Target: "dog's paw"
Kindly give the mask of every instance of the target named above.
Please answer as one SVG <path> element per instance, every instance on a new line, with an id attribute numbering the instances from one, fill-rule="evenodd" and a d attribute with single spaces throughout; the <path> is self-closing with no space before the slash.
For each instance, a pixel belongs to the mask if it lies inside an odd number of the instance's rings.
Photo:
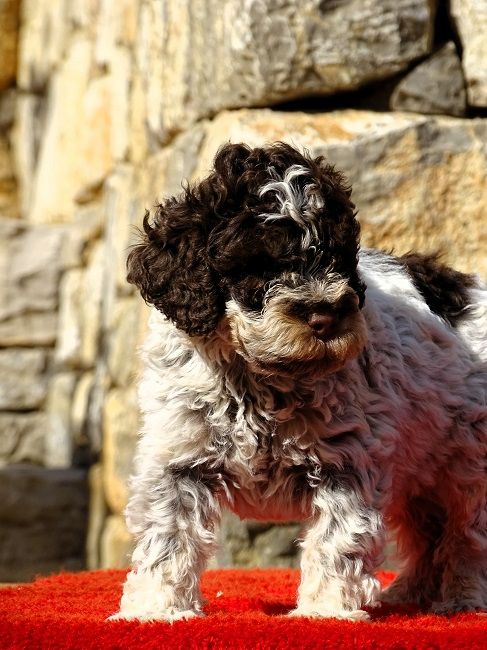
<path id="1" fill-rule="evenodd" d="M 463 613 L 485 611 L 485 606 L 482 602 L 475 600 L 450 599 L 445 601 L 431 603 L 430 612 L 440 615 L 449 615 L 457 613 Z"/>
<path id="2" fill-rule="evenodd" d="M 173 607 L 165 609 L 142 611 L 121 611 L 107 618 L 107 621 L 121 621 L 119 620 L 148 622 L 153 621 L 165 621 L 171 623 L 181 620 L 188 620 L 192 618 L 204 616 L 203 612 L 191 610 L 180 610 Z"/>
<path id="3" fill-rule="evenodd" d="M 322 606 L 310 605 L 312 606 L 299 606 L 295 609 L 289 612 L 289 616 L 313 618 L 332 618 L 344 620 L 359 621 L 368 621 L 370 618 L 369 614 L 363 610 L 336 610 Z"/>

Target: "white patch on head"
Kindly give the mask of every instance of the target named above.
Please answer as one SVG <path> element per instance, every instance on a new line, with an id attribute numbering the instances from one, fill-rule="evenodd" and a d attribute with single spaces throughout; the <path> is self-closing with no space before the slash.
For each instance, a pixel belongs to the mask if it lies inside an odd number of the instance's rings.
<path id="1" fill-rule="evenodd" d="M 285 218 L 294 220 L 303 230 L 302 247 L 306 249 L 315 241 L 319 240 L 315 220 L 315 211 L 324 206 L 324 201 L 316 184 L 312 179 L 310 171 L 301 165 L 292 165 L 286 171 L 282 179 L 276 178 L 262 187 L 259 193 L 260 198 L 268 192 L 274 192 L 279 204 L 279 213 L 261 214 L 265 221 L 271 221 Z M 309 176 L 311 181 L 301 188 L 295 179 L 301 176 Z"/>

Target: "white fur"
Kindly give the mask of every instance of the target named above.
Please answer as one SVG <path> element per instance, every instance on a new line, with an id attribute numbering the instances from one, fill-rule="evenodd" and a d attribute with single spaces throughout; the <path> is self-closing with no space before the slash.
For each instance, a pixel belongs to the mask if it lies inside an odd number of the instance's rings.
<path id="1" fill-rule="evenodd" d="M 198 578 L 215 545 L 215 527 L 222 507 L 231 508 L 241 516 L 272 520 L 303 520 L 305 527 L 302 562 L 303 575 L 295 614 L 361 619 L 367 616 L 361 607 L 377 603 L 380 590 L 373 574 L 380 562 L 386 525 L 399 528 L 407 562 L 404 574 L 383 597 L 392 601 L 434 599 L 436 611 L 487 607 L 487 379 L 485 335 L 487 328 L 487 290 L 477 289 L 471 292 L 473 306 L 457 331 L 431 312 L 405 272 L 385 255 L 362 251 L 358 270 L 368 287 L 362 316 L 368 340 L 363 351 L 332 371 L 309 375 L 285 376 L 255 370 L 236 349 L 229 323 L 236 318 L 243 333 L 257 324 L 232 304 L 218 331 L 208 340 L 187 337 L 157 311 L 152 311 L 149 335 L 143 349 L 144 373 L 140 386 L 140 406 L 144 419 L 127 513 L 130 530 L 138 537 L 131 570 L 126 581 L 119 617 L 174 620 L 202 613 Z M 426 548 L 427 526 L 409 521 L 421 513 L 444 516 L 444 534 L 434 550 Z M 283 189 L 283 210 L 292 215 L 295 200 L 302 210 L 302 201 L 276 181 L 263 190 Z M 278 331 L 280 315 L 263 312 L 264 330 Z M 282 349 L 279 337 L 268 344 L 273 355 Z M 281 296 L 278 290 L 268 298 L 268 306 Z M 309 292 L 327 289 L 310 285 Z"/>

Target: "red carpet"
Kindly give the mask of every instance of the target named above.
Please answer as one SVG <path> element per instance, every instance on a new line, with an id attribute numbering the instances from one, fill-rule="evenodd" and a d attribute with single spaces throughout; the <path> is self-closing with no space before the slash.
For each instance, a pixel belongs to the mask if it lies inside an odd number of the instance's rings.
<path id="1" fill-rule="evenodd" d="M 207 617 L 174 623 L 105 622 L 105 618 L 116 611 L 124 575 L 124 571 L 100 571 L 41 578 L 31 584 L 0 590 L 0 648 L 35 650 L 47 648 L 88 650 L 109 648 L 126 649 L 254 649 L 324 648 L 349 650 L 363 648 L 374 650 L 392 648 L 485 650 L 487 646 L 487 615 L 461 614 L 449 618 L 420 614 L 411 607 L 375 610 L 372 621 L 358 623 L 329 620 L 290 619 L 284 615 L 294 604 L 299 575 L 296 570 L 270 570 L 223 570 L 206 572 L 203 581 L 203 591 L 208 601 L 206 608 Z M 380 577 L 386 584 L 392 575 L 383 573 Z"/>

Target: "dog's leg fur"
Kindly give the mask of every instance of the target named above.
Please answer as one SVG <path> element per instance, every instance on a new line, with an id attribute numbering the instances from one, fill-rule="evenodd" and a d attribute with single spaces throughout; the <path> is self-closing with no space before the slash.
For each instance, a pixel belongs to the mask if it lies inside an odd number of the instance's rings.
<path id="1" fill-rule="evenodd" d="M 443 509 L 437 504 L 427 498 L 415 497 L 407 500 L 394 514 L 392 520 L 398 543 L 398 552 L 403 559 L 404 569 L 391 585 L 382 592 L 380 598 L 381 602 L 391 604 L 414 603 L 424 606 L 438 598 L 442 575 L 442 568 L 434 563 L 434 553 L 443 535 L 446 515 Z"/>
<path id="2" fill-rule="evenodd" d="M 132 481 L 134 493 L 127 508 L 129 529 L 136 535 L 137 543 L 132 559 L 132 569 L 126 579 L 120 610 L 112 619 L 164 620 L 171 621 L 190 618 L 201 614 L 202 599 L 199 588 L 199 577 L 215 547 L 214 527 L 219 517 L 219 505 L 211 488 L 211 481 L 206 481 L 202 473 L 192 468 L 162 468 L 157 466 L 157 459 L 153 459 Z"/>
<path id="3" fill-rule="evenodd" d="M 359 494 L 351 488 L 343 485 L 332 487 L 319 487 L 313 501 L 313 516 L 303 541 L 301 562 L 302 578 L 299 589 L 297 607 L 291 614 L 312 617 L 330 617 L 357 620 L 368 619 L 368 614 L 360 608 L 365 605 L 373 606 L 376 602 L 380 589 L 378 581 L 372 575 L 380 564 L 384 543 L 383 525 L 380 513 L 372 507 L 365 504 Z"/>

